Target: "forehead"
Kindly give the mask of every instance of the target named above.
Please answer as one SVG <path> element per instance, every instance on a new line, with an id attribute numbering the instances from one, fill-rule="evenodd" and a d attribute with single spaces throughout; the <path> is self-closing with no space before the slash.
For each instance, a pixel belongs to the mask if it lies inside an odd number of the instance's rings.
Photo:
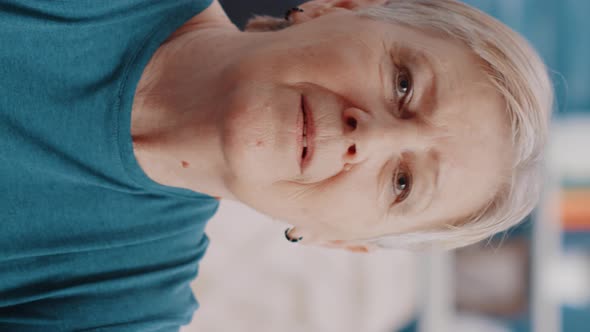
<path id="1" fill-rule="evenodd" d="M 430 214 L 429 220 L 436 224 L 464 217 L 480 209 L 492 199 L 508 172 L 512 152 L 510 132 L 504 112 L 504 102 L 494 91 L 470 88 L 465 86 L 466 93 L 448 93 L 448 98 L 440 103 L 438 119 L 440 135 L 433 145 L 439 152 L 440 156 L 438 187 L 429 210 L 425 211 Z"/>
<path id="2" fill-rule="evenodd" d="M 437 92 L 437 112 L 433 113 L 432 121 L 438 132 L 436 142 L 432 145 L 440 152 L 440 163 L 438 189 L 425 219 L 435 224 L 439 224 L 462 218 L 479 210 L 493 198 L 504 178 L 508 174 L 512 153 L 510 122 L 507 114 L 505 101 L 497 90 L 492 86 L 475 57 L 466 52 L 459 54 L 450 50 L 448 54 L 454 56 L 445 58 L 438 56 L 442 66 L 438 79 L 441 83 Z"/>
<path id="3" fill-rule="evenodd" d="M 431 203 L 427 209 L 406 219 L 401 226 L 416 230 L 428 228 L 458 219 L 462 219 L 481 208 L 492 199 L 503 180 L 508 175 L 512 152 L 510 122 L 503 97 L 492 84 L 484 70 L 481 60 L 465 45 L 447 38 L 435 37 L 407 28 L 400 28 L 408 38 L 403 41 L 408 47 L 424 53 L 431 62 L 435 74 L 434 83 L 436 87 L 432 100 L 432 110 L 418 134 L 430 137 L 425 150 L 438 152 L 437 189 L 433 191 Z M 421 86 L 421 82 L 416 82 L 417 89 Z"/>

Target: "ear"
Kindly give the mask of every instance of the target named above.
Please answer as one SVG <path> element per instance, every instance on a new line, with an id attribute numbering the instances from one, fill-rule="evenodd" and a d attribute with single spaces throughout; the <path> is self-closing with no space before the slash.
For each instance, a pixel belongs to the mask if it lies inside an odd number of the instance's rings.
<path id="1" fill-rule="evenodd" d="M 369 253 L 373 252 L 377 250 L 377 246 L 372 244 L 361 244 L 353 243 L 346 241 L 333 240 L 333 241 L 324 242 L 318 245 L 323 247 L 335 249 L 342 249 L 347 250 L 351 252 L 358 253 Z"/>
<path id="2" fill-rule="evenodd" d="M 246 24 L 244 30 L 251 32 L 274 31 L 281 30 L 293 25 L 305 22 L 326 14 L 338 11 L 347 11 L 354 10 L 361 7 L 386 4 L 387 0 L 312 0 L 302 4 L 298 7 L 304 11 L 294 11 L 289 14 L 289 20 L 284 19 L 283 17 L 279 18 L 270 16 L 256 16 L 250 19 Z"/>
<path id="3" fill-rule="evenodd" d="M 299 8 L 303 9 L 303 12 L 294 12 L 289 16 L 293 24 L 302 23 L 326 14 L 338 11 L 348 11 L 357 9 L 361 7 L 386 4 L 387 0 L 311 0 L 300 5 Z"/>

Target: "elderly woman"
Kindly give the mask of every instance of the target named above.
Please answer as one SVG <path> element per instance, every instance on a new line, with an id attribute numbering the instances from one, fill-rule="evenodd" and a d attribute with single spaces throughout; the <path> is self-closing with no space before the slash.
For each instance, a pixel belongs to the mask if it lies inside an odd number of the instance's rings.
<path id="1" fill-rule="evenodd" d="M 293 225 L 284 234 L 289 241 L 365 252 L 381 247 L 464 246 L 513 226 L 532 210 L 539 192 L 539 164 L 552 102 L 552 90 L 544 65 L 532 48 L 520 36 L 490 17 L 455 0 L 314 0 L 288 11 L 285 18 L 256 17 L 240 32 L 229 20 L 216 0 L 159 1 L 66 1 L 54 2 L 7 0 L 0 7 L 0 88 L 0 143 L 1 199 L 0 248 L 0 331 L 174 331 L 189 322 L 198 305 L 189 286 L 209 242 L 203 227 L 217 209 L 219 198 L 239 201 L 265 214 Z"/>

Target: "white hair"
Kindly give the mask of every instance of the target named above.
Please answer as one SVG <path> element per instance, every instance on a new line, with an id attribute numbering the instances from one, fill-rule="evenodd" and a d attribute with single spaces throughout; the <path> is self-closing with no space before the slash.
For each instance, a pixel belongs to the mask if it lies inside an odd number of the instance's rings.
<path id="1" fill-rule="evenodd" d="M 467 45 L 484 64 L 486 73 L 493 85 L 505 100 L 508 117 L 511 122 L 512 142 L 515 153 L 510 174 L 491 201 L 465 220 L 454 220 L 436 230 L 426 230 L 403 234 L 394 234 L 361 241 L 371 243 L 384 248 L 419 248 L 433 246 L 449 249 L 465 246 L 485 239 L 518 224 L 533 210 L 540 197 L 543 165 L 542 160 L 553 102 L 553 89 L 546 67 L 537 53 L 524 38 L 494 18 L 474 8 L 455 0 L 392 0 L 383 5 L 365 8 L 358 11 L 358 15 L 439 34 L 456 39 Z"/>
<path id="2" fill-rule="evenodd" d="M 537 53 L 524 38 L 494 18 L 474 8 L 455 0 L 389 0 L 386 4 L 362 8 L 356 12 L 359 16 L 406 26 L 458 40 L 467 45 L 480 60 L 490 81 L 504 99 L 511 127 L 513 148 L 515 153 L 511 167 L 511 173 L 501 185 L 491 201 L 464 220 L 449 220 L 447 224 L 435 229 L 399 234 L 391 234 L 371 239 L 361 239 L 353 242 L 360 244 L 370 243 L 383 248 L 417 249 L 426 247 L 457 248 L 478 242 L 518 224 L 533 210 L 540 196 L 542 180 L 542 159 L 553 102 L 553 90 L 546 67 Z M 246 31 L 266 31 L 283 29 L 290 25 L 286 21 L 266 16 L 258 16 L 247 22 Z"/>

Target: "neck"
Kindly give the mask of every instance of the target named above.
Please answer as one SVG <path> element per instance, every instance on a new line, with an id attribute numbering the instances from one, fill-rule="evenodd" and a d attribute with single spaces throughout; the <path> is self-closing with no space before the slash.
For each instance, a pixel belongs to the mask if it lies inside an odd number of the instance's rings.
<path id="1" fill-rule="evenodd" d="M 187 23 L 167 40 L 156 52 L 145 69 L 137 88 L 132 113 L 131 131 L 136 159 L 146 174 L 153 180 L 164 185 L 184 188 L 214 196 L 236 200 L 227 186 L 230 176 L 223 151 L 222 130 L 224 111 L 219 103 L 229 91 L 230 87 L 224 78 L 223 71 L 232 64 L 235 56 L 246 50 L 256 37 L 253 33 L 240 32 L 231 24 L 200 25 Z"/>

